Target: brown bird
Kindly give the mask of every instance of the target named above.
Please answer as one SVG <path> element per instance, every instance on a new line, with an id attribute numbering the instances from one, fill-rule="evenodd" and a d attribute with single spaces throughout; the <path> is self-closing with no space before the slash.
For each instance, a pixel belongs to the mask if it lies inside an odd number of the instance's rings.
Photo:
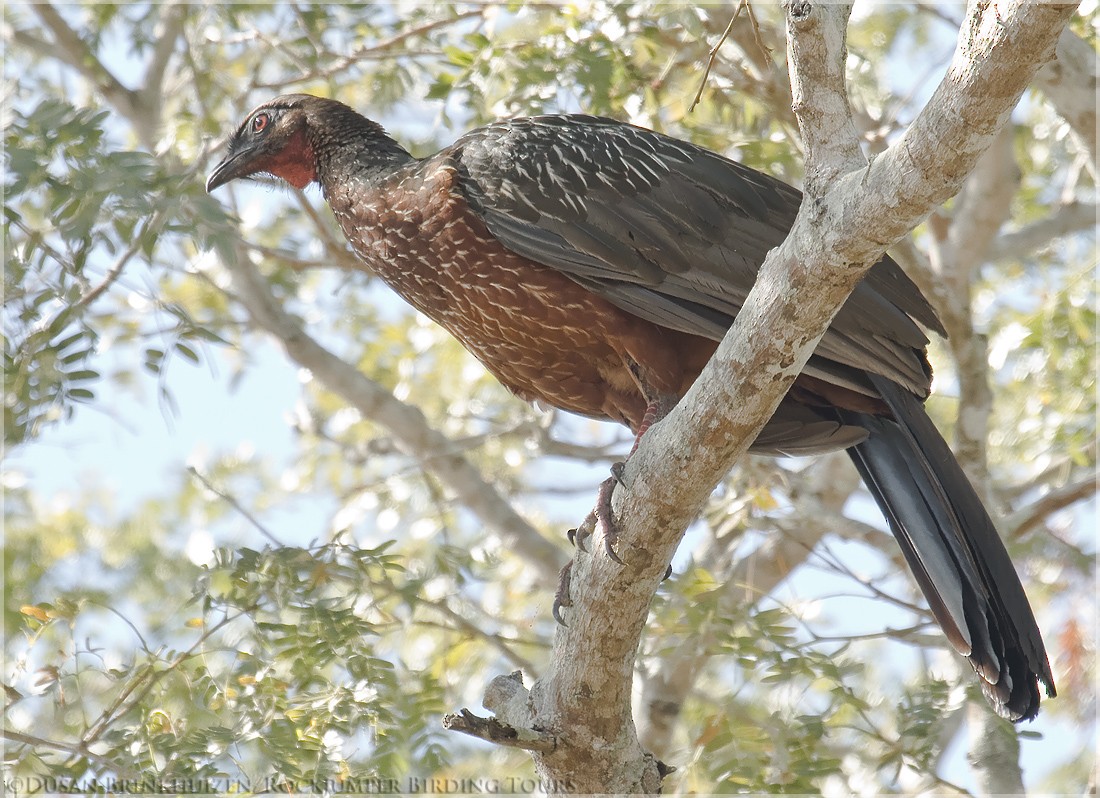
<path id="1" fill-rule="evenodd" d="M 579 115 L 552 115 L 503 121 L 472 131 L 433 156 L 417 160 L 370 120 L 340 102 L 301 94 L 278 97 L 251 112 L 230 139 L 228 155 L 209 176 L 207 190 L 262 172 L 301 188 L 318 182 L 352 248 L 368 269 L 457 338 L 494 376 L 517 396 L 582 415 L 624 423 L 639 435 L 679 400 L 713 353 L 751 288 L 765 255 L 788 235 L 801 201 L 800 192 L 778 180 L 689 143 L 612 120 Z M 935 616 L 954 648 L 969 660 L 994 708 L 1009 720 L 1033 719 L 1040 705 L 1039 681 L 1053 697 L 1055 688 L 1043 643 L 1027 598 L 997 531 L 946 443 L 921 407 L 932 382 L 922 326 L 945 333 L 931 306 L 892 260 L 884 256 L 852 294 L 752 449 L 756 453 L 803 454 L 846 448 L 884 514 Z"/>

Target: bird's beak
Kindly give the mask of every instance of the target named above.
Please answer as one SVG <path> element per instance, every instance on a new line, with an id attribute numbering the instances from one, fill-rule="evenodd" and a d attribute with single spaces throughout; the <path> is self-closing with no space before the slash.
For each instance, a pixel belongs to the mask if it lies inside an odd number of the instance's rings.
<path id="1" fill-rule="evenodd" d="M 209 176 L 206 183 L 206 192 L 211 192 L 215 189 L 235 179 L 248 176 L 260 170 L 253 167 L 255 153 L 252 148 L 246 148 L 229 154 L 214 170 Z"/>

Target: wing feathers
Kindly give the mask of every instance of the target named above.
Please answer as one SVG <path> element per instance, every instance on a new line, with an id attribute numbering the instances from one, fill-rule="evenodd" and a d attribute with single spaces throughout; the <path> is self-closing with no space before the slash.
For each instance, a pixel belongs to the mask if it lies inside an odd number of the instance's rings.
<path id="1" fill-rule="evenodd" d="M 470 202 L 492 232 L 507 248 L 563 272 L 625 309 L 655 323 L 716 340 L 725 333 L 742 304 L 768 251 L 784 240 L 801 202 L 801 193 L 781 182 L 698 147 L 651 132 L 599 118 L 549 116 L 502 122 L 470 133 L 437 157 L 451 158 L 464 174 L 462 184 Z M 819 344 L 818 358 L 882 374 L 924 397 L 930 377 L 922 352 L 928 340 L 913 319 L 935 329 L 943 329 L 918 291 L 892 261 L 884 259 L 855 291 Z"/>

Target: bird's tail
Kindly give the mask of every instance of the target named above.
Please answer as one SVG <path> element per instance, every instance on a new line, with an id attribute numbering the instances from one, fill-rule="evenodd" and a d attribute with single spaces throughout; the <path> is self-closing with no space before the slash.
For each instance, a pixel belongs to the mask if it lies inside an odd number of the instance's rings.
<path id="1" fill-rule="evenodd" d="M 983 691 L 1000 716 L 1015 721 L 1034 718 L 1040 705 L 1038 682 L 1043 684 L 1049 697 L 1055 696 L 1055 688 L 1042 639 L 1022 585 L 988 513 L 949 448 L 915 396 L 885 378 L 869 375 L 893 414 L 894 420 L 841 410 L 842 422 L 867 428 L 867 440 L 847 450 L 884 515 L 935 616 L 954 648 L 968 659 L 979 676 Z"/>

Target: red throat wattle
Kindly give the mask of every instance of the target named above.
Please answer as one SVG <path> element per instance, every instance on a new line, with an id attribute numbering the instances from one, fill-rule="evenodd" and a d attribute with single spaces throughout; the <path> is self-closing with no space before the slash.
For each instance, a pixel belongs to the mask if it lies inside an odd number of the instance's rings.
<path id="1" fill-rule="evenodd" d="M 299 189 L 303 189 L 317 179 L 313 150 L 303 130 L 297 130 L 281 150 L 264 165 L 264 171 L 282 179 Z"/>

